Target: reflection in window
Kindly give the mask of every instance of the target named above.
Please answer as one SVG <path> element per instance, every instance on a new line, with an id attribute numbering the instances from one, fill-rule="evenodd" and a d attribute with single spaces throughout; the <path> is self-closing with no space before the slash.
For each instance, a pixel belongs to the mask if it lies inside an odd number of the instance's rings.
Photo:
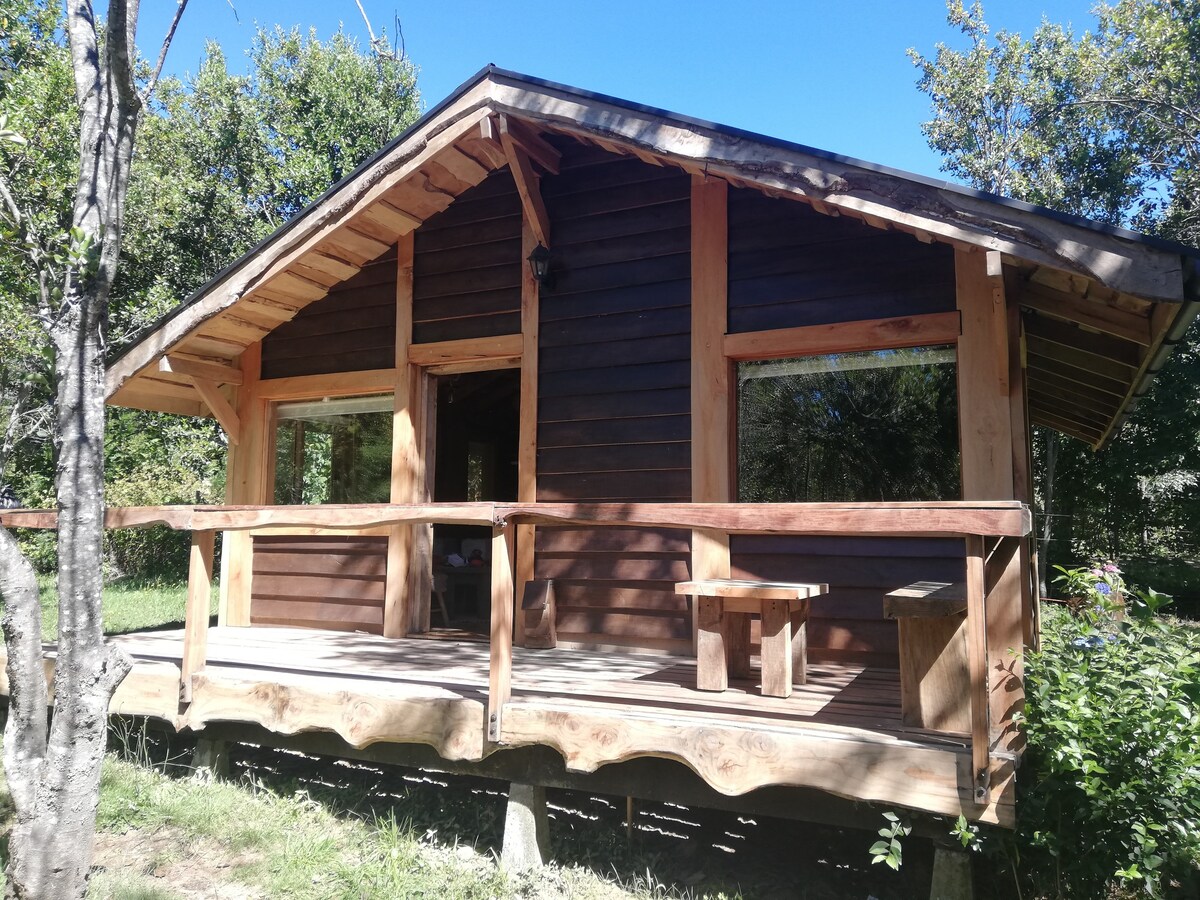
<path id="1" fill-rule="evenodd" d="M 898 501 L 958 499 L 960 488 L 955 351 L 953 347 L 924 347 L 742 363 L 738 364 L 738 438 L 737 457 L 738 499 L 744 502 Z"/>
<path id="2" fill-rule="evenodd" d="M 279 404 L 277 408 L 275 454 L 275 503 L 280 504 L 353 503 L 386 502 L 390 500 L 393 401 L 390 395 L 368 396 Z"/>

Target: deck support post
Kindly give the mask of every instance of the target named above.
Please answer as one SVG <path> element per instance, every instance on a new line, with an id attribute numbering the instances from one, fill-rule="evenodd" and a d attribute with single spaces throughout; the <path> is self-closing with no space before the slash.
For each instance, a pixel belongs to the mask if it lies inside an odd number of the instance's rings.
<path id="1" fill-rule="evenodd" d="M 935 850 L 931 885 L 930 900 L 973 900 L 974 895 L 970 854 L 960 849 L 936 846 Z"/>
<path id="2" fill-rule="evenodd" d="M 215 537 L 215 531 L 206 530 L 192 532 L 185 612 L 185 626 L 180 671 L 180 704 L 189 704 L 192 698 L 192 677 L 204 667 L 206 662 Z"/>
<path id="3" fill-rule="evenodd" d="M 487 740 L 499 743 L 501 736 L 501 710 L 511 695 L 511 682 L 515 589 L 513 575 L 515 556 L 515 527 L 494 526 L 491 550 L 491 613 Z"/>
<path id="4" fill-rule="evenodd" d="M 512 782 L 510 786 L 507 803 L 501 855 L 501 867 L 512 874 L 542 867 L 546 861 L 549 842 L 549 831 L 545 787 Z"/>
<path id="5" fill-rule="evenodd" d="M 228 778 L 229 772 L 229 762 L 228 741 L 212 738 L 200 737 L 197 741 L 193 752 L 192 763 L 195 778 L 204 781 L 216 781 Z"/>

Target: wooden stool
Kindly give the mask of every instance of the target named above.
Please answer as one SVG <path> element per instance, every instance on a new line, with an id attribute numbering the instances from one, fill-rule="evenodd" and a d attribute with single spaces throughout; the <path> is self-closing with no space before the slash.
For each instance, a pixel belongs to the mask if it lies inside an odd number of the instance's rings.
<path id="1" fill-rule="evenodd" d="M 761 674 L 763 695 L 785 698 L 791 696 L 793 684 L 806 684 L 806 628 L 811 597 L 827 593 L 828 585 L 720 579 L 676 583 L 676 593 L 695 596 L 697 632 L 697 690 L 726 691 L 730 671 L 737 675 L 749 675 L 750 627 L 751 616 L 758 616 L 761 621 Z"/>

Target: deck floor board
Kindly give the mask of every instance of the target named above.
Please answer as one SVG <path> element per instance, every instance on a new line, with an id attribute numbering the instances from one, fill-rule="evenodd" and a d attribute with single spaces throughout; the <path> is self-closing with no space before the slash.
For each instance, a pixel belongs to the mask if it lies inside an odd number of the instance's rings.
<path id="1" fill-rule="evenodd" d="M 617 653 L 569 649 L 537 650 L 513 648 L 513 702 L 623 706 L 632 710 L 683 713 L 757 726 L 826 725 L 866 729 L 903 739 L 961 746 L 966 736 L 929 732 L 902 724 L 897 670 L 831 662 L 810 662 L 808 682 L 787 698 L 762 697 L 755 679 L 731 679 L 728 691 L 718 693 L 695 690 L 695 660 L 657 654 Z M 434 686 L 474 697 L 487 696 L 489 645 L 473 641 L 390 639 L 368 634 L 268 626 L 244 628 L 214 627 L 209 631 L 208 667 L 226 677 L 245 672 L 270 672 Z M 182 653 L 182 629 L 120 635 L 113 639 L 137 660 L 178 662 Z"/>

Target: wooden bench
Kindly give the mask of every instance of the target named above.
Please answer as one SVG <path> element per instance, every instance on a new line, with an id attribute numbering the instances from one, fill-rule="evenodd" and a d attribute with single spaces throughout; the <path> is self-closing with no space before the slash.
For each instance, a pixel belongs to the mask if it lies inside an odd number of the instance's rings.
<path id="1" fill-rule="evenodd" d="M 899 633 L 899 652 L 902 717 L 905 725 L 949 732 L 971 732 L 971 720 L 967 649 L 966 618 L 967 601 L 965 583 L 918 582 L 888 593 L 883 600 L 883 616 L 897 620 Z"/>
<path id="2" fill-rule="evenodd" d="M 722 579 L 709 579 L 676 583 L 676 593 L 695 597 L 697 632 L 697 690 L 726 691 L 730 672 L 742 676 L 750 674 L 750 618 L 757 615 L 761 620 L 761 674 L 763 695 L 785 698 L 791 696 L 793 684 L 806 684 L 806 627 L 811 597 L 828 592 L 828 585 Z"/>

